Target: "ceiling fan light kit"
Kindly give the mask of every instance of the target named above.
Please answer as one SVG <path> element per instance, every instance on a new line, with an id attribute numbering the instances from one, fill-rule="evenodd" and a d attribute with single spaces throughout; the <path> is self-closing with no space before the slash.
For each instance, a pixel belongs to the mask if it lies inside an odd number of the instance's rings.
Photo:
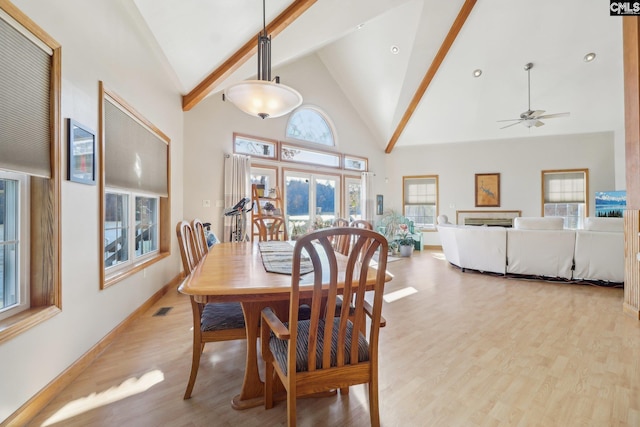
<path id="1" fill-rule="evenodd" d="M 549 114 L 545 115 L 544 116 L 545 110 L 531 110 L 530 96 L 531 92 L 530 87 L 530 71 L 533 67 L 533 63 L 529 62 L 524 67 L 525 71 L 527 71 L 528 103 L 528 110 L 520 114 L 520 119 L 514 119 L 500 120 L 497 122 L 508 122 L 510 121 L 515 122 L 499 128 L 504 129 L 521 123 L 527 128 L 544 126 L 544 122 L 540 119 L 545 119 L 562 117 L 566 117 L 570 115 L 569 112 Z"/>
<path id="2" fill-rule="evenodd" d="M 242 111 L 250 115 L 259 117 L 263 119 L 279 117 L 289 113 L 302 104 L 302 95 L 294 89 L 279 82 L 279 75 L 271 80 L 271 37 L 267 35 L 266 26 L 265 0 L 263 0 L 263 30 L 258 37 L 257 80 L 246 80 L 227 87 L 223 93 L 223 101 L 227 99 Z"/>

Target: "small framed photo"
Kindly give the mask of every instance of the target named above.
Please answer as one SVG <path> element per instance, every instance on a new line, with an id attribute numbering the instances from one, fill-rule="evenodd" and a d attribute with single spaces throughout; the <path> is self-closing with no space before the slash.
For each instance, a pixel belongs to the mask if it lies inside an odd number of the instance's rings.
<path id="1" fill-rule="evenodd" d="M 376 214 L 379 215 L 383 215 L 384 206 L 383 205 L 383 195 L 377 195 L 376 198 Z"/>
<path id="2" fill-rule="evenodd" d="M 475 207 L 500 207 L 500 173 L 486 173 L 484 174 L 475 174 Z"/>
<path id="3" fill-rule="evenodd" d="M 67 156 L 67 170 L 68 174 L 67 179 L 71 181 L 91 185 L 95 185 L 96 181 L 96 162 L 95 158 L 96 144 L 95 132 L 73 120 L 69 117 L 67 132 L 68 139 Z"/>

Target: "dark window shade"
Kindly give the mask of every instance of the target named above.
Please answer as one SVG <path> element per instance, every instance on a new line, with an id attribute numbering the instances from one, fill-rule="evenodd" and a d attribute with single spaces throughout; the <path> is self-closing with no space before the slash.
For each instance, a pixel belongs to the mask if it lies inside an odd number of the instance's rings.
<path id="1" fill-rule="evenodd" d="M 162 197 L 168 197 L 168 144 L 145 126 L 133 118 L 106 97 L 104 102 L 105 112 L 105 182 L 108 187 L 147 192 Z"/>
<path id="2" fill-rule="evenodd" d="M 51 142 L 50 129 L 50 105 L 51 55 L 40 48 L 0 17 L 0 168 L 47 178 L 51 178 L 50 146 Z"/>

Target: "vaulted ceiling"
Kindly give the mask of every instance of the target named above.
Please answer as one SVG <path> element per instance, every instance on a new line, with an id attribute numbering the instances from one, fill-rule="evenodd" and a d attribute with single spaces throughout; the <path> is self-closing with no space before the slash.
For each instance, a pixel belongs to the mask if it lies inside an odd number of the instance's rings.
<path id="1" fill-rule="evenodd" d="M 622 131 L 624 126 L 621 18 L 609 16 L 607 4 L 601 0 L 465 0 L 266 0 L 266 21 L 275 25 L 272 53 L 273 68 L 316 53 L 347 97 L 377 138 L 381 148 L 425 144 L 606 131 Z M 188 96 L 198 92 L 204 96 L 218 93 L 233 82 L 256 77 L 256 60 L 254 55 L 237 56 L 244 46 L 255 46 L 255 35 L 262 29 L 262 0 L 134 0 L 140 15 L 149 27 L 181 93 Z M 534 128 L 517 125 L 503 130 L 497 120 L 518 118 L 528 108 L 527 74 L 523 67 L 528 61 L 534 64 L 531 74 L 531 107 L 551 113 L 571 112 L 569 117 L 544 120 L 545 126 Z M 277 22 L 276 18 L 289 8 L 301 6 L 293 22 Z M 459 32 L 454 23 L 465 7 L 470 11 Z M 225 74 L 215 74 L 237 58 L 241 59 L 239 65 Z M 450 32 L 455 38 L 449 49 L 438 53 Z M 583 58 L 589 51 L 597 54 L 595 61 L 585 62 Z M 479 78 L 472 76 L 475 69 L 483 70 Z M 200 98 L 191 98 L 190 109 Z M 397 54 L 392 53 L 392 45 L 398 48 Z M 198 85 L 208 88 L 200 93 Z"/>

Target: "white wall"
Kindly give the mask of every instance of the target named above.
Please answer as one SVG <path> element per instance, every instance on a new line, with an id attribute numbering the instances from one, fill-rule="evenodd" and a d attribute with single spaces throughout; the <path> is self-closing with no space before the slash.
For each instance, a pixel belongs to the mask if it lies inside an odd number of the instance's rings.
<path id="1" fill-rule="evenodd" d="M 265 120 L 247 115 L 228 102 L 223 102 L 220 92 L 209 97 L 185 114 L 185 163 L 184 214 L 186 218 L 198 217 L 205 222 L 212 222 L 212 231 L 222 237 L 222 212 L 224 207 L 216 207 L 216 201 L 222 202 L 224 198 L 223 187 L 223 153 L 232 153 L 233 132 L 284 141 L 287 116 Z M 281 82 L 298 90 L 303 95 L 303 105 L 313 105 L 322 109 L 332 120 L 336 130 L 338 150 L 348 154 L 369 157 L 369 170 L 376 173 L 375 192 L 381 193 L 383 186 L 384 152 L 337 85 L 317 56 L 313 54 L 287 66 L 273 70 L 272 75 L 280 75 Z M 203 199 L 211 200 L 211 208 L 203 208 Z M 316 169 L 308 166 L 297 167 L 309 170 Z"/>
<path id="2" fill-rule="evenodd" d="M 402 176 L 421 175 L 439 175 L 439 213 L 447 215 L 452 223 L 456 221 L 456 210 L 521 210 L 523 216 L 541 216 L 541 170 L 589 168 L 589 212 L 592 217 L 595 211 L 594 191 L 625 190 L 616 187 L 614 132 L 601 133 L 527 138 L 396 148 L 386 159 L 386 176 L 389 182 L 384 186 L 385 203 L 402 212 Z M 475 208 L 474 182 L 476 173 L 500 173 L 500 208 Z M 425 232 L 424 245 L 440 245 L 437 232 Z"/>
<path id="3" fill-rule="evenodd" d="M 103 291 L 99 287 L 99 188 L 66 181 L 62 181 L 62 312 L 51 319 L 0 345 L 0 420 L 4 420 L 80 357 L 179 272 L 180 258 L 175 237 L 172 246 L 172 256 L 148 268 L 146 274 L 140 273 Z M 12 2 L 62 45 L 62 117 L 74 119 L 98 132 L 98 81 L 103 80 L 107 88 L 118 94 L 171 139 L 172 195 L 171 223 L 182 217 L 182 157 L 183 119 L 180 96 L 164 69 L 164 65 L 145 44 L 148 37 L 131 13 L 132 6 L 123 1 L 105 0 L 52 2 L 45 0 L 16 0 Z M 66 170 L 66 147 L 62 152 L 61 169 Z M 65 146 L 66 130 L 62 139 Z"/>

